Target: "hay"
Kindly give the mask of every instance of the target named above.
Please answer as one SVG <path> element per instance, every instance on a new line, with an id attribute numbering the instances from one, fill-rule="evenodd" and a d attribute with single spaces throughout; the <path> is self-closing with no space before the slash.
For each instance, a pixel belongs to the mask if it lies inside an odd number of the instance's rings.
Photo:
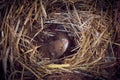
<path id="1" fill-rule="evenodd" d="M 109 66 L 113 65 L 115 60 L 114 53 L 112 47 L 112 43 L 117 44 L 112 41 L 113 32 L 111 25 L 112 25 L 112 21 L 111 17 L 106 14 L 106 13 L 102 11 L 98 11 L 94 8 L 94 4 L 91 4 L 92 0 L 88 2 L 84 1 L 82 1 L 81 5 L 76 7 L 77 3 L 79 3 L 79 1 L 70 0 L 68 1 L 60 1 L 60 2 L 56 0 L 50 1 L 40 1 L 40 2 L 36 0 L 37 1 L 29 1 L 31 2 L 23 1 L 19 6 L 14 3 L 11 7 L 9 12 L 5 19 L 5 21 L 3 31 L 3 39 L 2 43 L 3 49 L 3 54 L 4 70 L 7 75 L 7 68 L 13 73 L 9 73 L 9 79 L 14 79 L 15 75 L 21 76 L 21 80 L 23 77 L 23 75 L 27 75 L 28 73 L 29 72 L 33 74 L 37 79 L 41 79 L 45 77 L 46 75 L 50 74 L 66 72 L 72 73 L 73 72 L 80 72 L 82 71 L 89 72 L 95 75 L 100 75 L 107 76 L 108 72 L 104 70 Z M 66 56 L 65 56 L 59 59 L 51 60 L 48 58 L 43 58 L 41 55 L 45 53 L 39 50 L 42 48 L 42 41 L 38 41 L 43 37 L 50 37 L 47 35 L 51 35 L 47 30 L 50 26 L 55 24 L 56 25 L 62 25 L 62 29 L 56 29 L 57 31 L 61 31 L 63 30 L 72 38 L 75 45 L 69 52 L 73 54 Z M 10 65 L 8 68 L 7 60 L 9 60 Z M 54 63 L 57 61 L 61 61 L 61 63 L 57 64 Z M 66 10 L 61 11 L 61 8 L 65 8 Z M 60 4 L 64 6 L 61 6 L 57 5 L 58 2 Z M 72 9 L 69 8 L 72 7 Z M 38 37 L 38 39 L 35 38 Z"/>

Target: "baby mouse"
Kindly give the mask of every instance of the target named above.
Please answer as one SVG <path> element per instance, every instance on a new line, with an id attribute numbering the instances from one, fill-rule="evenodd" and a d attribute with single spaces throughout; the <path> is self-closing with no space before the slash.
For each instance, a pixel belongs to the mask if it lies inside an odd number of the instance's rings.
<path id="1" fill-rule="evenodd" d="M 68 36 L 64 33 L 60 32 L 62 33 L 58 32 L 60 33 L 56 33 L 56 37 L 55 35 L 56 39 L 55 41 L 51 41 L 48 46 L 48 50 L 50 53 L 53 59 L 60 58 L 58 57 L 62 56 L 67 49 L 69 45 L 69 41 Z"/>

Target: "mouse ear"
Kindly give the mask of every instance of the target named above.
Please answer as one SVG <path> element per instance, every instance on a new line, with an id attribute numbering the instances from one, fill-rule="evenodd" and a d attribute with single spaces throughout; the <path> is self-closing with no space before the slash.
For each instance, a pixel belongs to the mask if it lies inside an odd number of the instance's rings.
<path id="1" fill-rule="evenodd" d="M 68 46 L 69 42 L 68 39 L 65 38 L 66 39 L 62 38 L 64 39 L 61 39 L 63 44 Z"/>
<path id="2" fill-rule="evenodd" d="M 69 43 L 68 39 L 63 39 L 65 38 L 61 39 L 63 44 L 64 52 L 66 51 L 69 45 Z"/>

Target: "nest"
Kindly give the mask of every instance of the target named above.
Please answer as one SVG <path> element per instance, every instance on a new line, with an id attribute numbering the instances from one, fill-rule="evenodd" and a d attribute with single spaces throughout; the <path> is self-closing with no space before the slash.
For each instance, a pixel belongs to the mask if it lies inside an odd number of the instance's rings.
<path id="1" fill-rule="evenodd" d="M 47 76 L 51 74 L 64 74 L 65 72 L 72 73 L 84 73 L 88 75 L 92 74 L 96 76 L 101 76 L 108 77 L 109 72 L 106 71 L 106 68 L 113 65 L 115 60 L 114 52 L 113 51 L 112 46 L 113 42 L 112 39 L 114 30 L 113 32 L 111 25 L 112 25 L 112 21 L 111 16 L 107 15 L 107 13 L 102 11 L 98 11 L 98 10 L 94 8 L 95 4 L 91 5 L 92 1 L 77 1 L 72 0 L 68 1 L 55 1 L 57 0 L 49 1 L 39 1 L 35 0 L 37 1 L 31 1 L 29 2 L 25 1 L 18 3 L 14 2 L 10 9 L 9 13 L 8 14 L 5 18 L 4 26 L 3 31 L 3 49 L 3 54 L 5 57 L 3 61 L 4 61 L 4 68 L 5 74 L 8 74 L 9 79 L 18 78 L 21 76 L 27 79 L 35 77 L 38 79 L 43 79 Z M 51 39 L 50 35 L 52 34 L 50 33 L 55 33 L 57 32 L 66 33 L 69 38 L 70 42 L 70 45 L 64 54 L 68 54 L 56 59 L 45 58 L 41 55 L 48 53 L 43 50 L 42 43 L 48 44 Z M 12 73 L 7 72 L 7 69 L 12 72 Z M 9 63 L 8 65 L 7 63 L 7 59 Z"/>

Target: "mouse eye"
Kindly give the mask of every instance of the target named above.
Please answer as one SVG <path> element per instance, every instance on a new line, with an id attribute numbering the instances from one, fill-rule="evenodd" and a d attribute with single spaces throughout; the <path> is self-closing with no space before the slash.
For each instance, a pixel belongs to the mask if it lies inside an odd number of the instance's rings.
<path id="1" fill-rule="evenodd" d="M 60 47 L 59 50 L 62 51 L 63 49 L 63 47 Z"/>

